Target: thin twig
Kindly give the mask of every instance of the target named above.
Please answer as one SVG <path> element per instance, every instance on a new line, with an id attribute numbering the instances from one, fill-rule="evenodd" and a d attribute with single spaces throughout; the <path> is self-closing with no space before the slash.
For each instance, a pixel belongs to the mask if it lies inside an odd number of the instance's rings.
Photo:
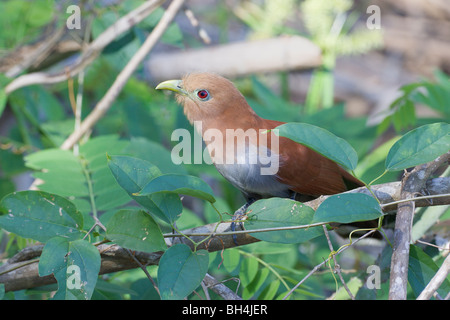
<path id="1" fill-rule="evenodd" d="M 423 244 L 427 246 L 430 246 L 436 248 L 440 250 L 445 251 L 445 250 L 448 251 L 450 250 L 450 248 L 440 246 L 424 241 L 418 239 L 418 240 L 415 241 L 422 244 Z"/>
<path id="2" fill-rule="evenodd" d="M 185 14 L 188 19 L 193 27 L 197 29 L 197 32 L 202 41 L 206 44 L 210 44 L 211 43 L 211 39 L 206 31 L 200 24 L 198 20 L 195 16 L 193 12 L 186 6 L 185 5 L 184 12 Z"/>
<path id="3" fill-rule="evenodd" d="M 65 26 L 60 28 L 48 37 L 47 37 L 40 42 L 35 50 L 31 50 L 31 54 L 27 49 L 27 53 L 24 57 L 26 58 L 19 63 L 9 68 L 5 73 L 6 77 L 12 78 L 17 76 L 33 65 L 37 65 L 41 62 L 47 57 L 54 47 L 54 45 L 61 41 L 65 31 Z"/>
<path id="4" fill-rule="evenodd" d="M 74 126 L 75 132 L 79 128 L 81 124 L 81 120 L 83 100 L 84 84 L 85 71 L 83 68 L 78 75 L 78 89 L 76 99 L 74 114 L 75 121 Z M 83 52 L 88 46 L 91 31 L 93 23 L 93 16 L 88 21 L 85 31 L 82 47 Z M 78 143 L 74 145 L 73 152 L 75 156 L 79 156 L 79 147 Z M 93 0 L 91 0 L 89 5 L 93 5 Z"/>
<path id="5" fill-rule="evenodd" d="M 205 283 L 204 279 L 201 283 L 201 286 L 204 292 L 206 300 L 211 300 L 211 298 L 209 294 L 208 287 Z"/>
<path id="6" fill-rule="evenodd" d="M 317 271 L 331 259 L 331 257 L 329 257 L 321 263 L 317 265 L 300 281 L 283 297 L 283 300 L 285 300 L 301 285 L 311 276 Z M 341 248 L 334 254 L 337 255 L 341 253 L 349 248 L 354 245 L 362 239 L 367 237 L 376 231 L 377 230 L 371 230 L 359 238 L 354 241 L 350 244 L 346 246 L 341 246 Z"/>
<path id="7" fill-rule="evenodd" d="M 340 266 L 337 262 L 336 255 L 334 252 L 333 246 L 331 242 L 329 234 L 327 229 L 324 225 L 323 228 L 331 253 L 335 267 L 334 268 L 335 272 L 339 275 L 340 280 L 348 294 L 352 300 L 355 300 L 355 298 L 350 290 L 347 285 L 342 275 Z"/>

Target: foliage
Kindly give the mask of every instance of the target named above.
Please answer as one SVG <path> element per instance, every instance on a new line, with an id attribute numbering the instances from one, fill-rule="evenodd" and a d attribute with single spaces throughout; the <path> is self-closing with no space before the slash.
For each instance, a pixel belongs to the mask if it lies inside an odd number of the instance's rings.
<path id="1" fill-rule="evenodd" d="M 2 16 L 0 28 L 0 48 L 12 48 L 19 44 L 27 37 L 31 40 L 31 36 L 35 36 L 39 34 L 39 28 L 49 23 L 54 18 L 55 10 L 55 1 L 53 0 L 32 1 L 32 2 L 24 0 L 8 0 L 0 2 L 0 12 L 2 12 Z M 11 28 L 11 26 L 20 26 L 17 28 Z"/>
<path id="2" fill-rule="evenodd" d="M 346 0 L 336 0 L 332 1 L 316 0 L 307 0 L 302 2 L 301 7 L 305 25 L 313 40 L 319 47 L 322 51 L 322 66 L 318 68 L 314 71 L 305 104 L 305 112 L 310 113 L 322 108 L 329 108 L 333 106 L 334 88 L 334 79 L 333 72 L 337 57 L 341 55 L 358 54 L 364 53 L 374 48 L 380 47 L 382 43 L 382 35 L 380 30 L 368 30 L 364 28 L 354 28 L 353 24 L 356 22 L 358 13 L 349 11 L 352 7 L 354 1 Z"/>
<path id="3" fill-rule="evenodd" d="M 239 278 L 239 287 L 233 282 L 226 283 L 245 299 L 280 299 L 317 264 L 331 254 L 321 225 L 337 222 L 348 223 L 382 218 L 380 204 L 371 197 L 361 194 L 330 196 L 316 211 L 294 200 L 275 198 L 257 201 L 250 206 L 244 227 L 262 242 L 212 253 L 196 248 L 201 244 L 191 239 L 193 249 L 181 243 L 168 248 L 165 240 L 172 236 L 172 229 L 180 233 L 187 228 L 229 220 L 227 215 L 243 204 L 243 198 L 209 165 L 172 164 L 170 149 L 174 143 L 168 139 L 175 128 L 190 128 L 182 112 L 171 99 L 151 89 L 141 80 L 139 73 L 127 84 L 111 110 L 97 125 L 91 135 L 79 143 L 77 151 L 65 151 L 58 148 L 73 130 L 74 123 L 65 84 L 47 88 L 36 86 L 22 89 L 7 97 L 0 96 L 0 116 L 5 100 L 17 123 L 0 140 L 0 243 L 7 243 L 4 257 L 10 257 L 27 245 L 27 241 L 38 241 L 45 244 L 39 263 L 39 275 L 54 274 L 58 285 L 39 288 L 39 298 L 50 297 L 49 292 L 56 291 L 55 299 L 194 299 L 203 295 L 199 287 L 207 271 L 220 279 Z M 292 122 L 279 128 L 279 134 L 310 147 L 339 163 L 365 182 L 391 180 L 397 177 L 398 171 L 430 160 L 448 151 L 450 140 L 448 124 L 440 118 L 423 120 L 411 116 L 406 123 L 398 123 L 420 102 L 448 116 L 449 79 L 439 72 L 437 83 L 426 81 L 401 88 L 404 96 L 393 103 L 392 114 L 378 129 L 379 134 L 392 122 L 400 134 L 394 139 L 374 148 L 378 128 L 367 128 L 365 118 L 346 119 L 344 104 L 299 117 L 304 106 L 294 104 L 276 95 L 255 77 L 251 77 L 251 89 L 248 100 L 257 113 L 264 117 Z M 95 103 L 108 88 L 113 78 L 143 40 L 142 35 L 152 29 L 162 14 L 161 9 L 147 19 L 124 38 L 112 43 L 86 72 L 84 94 L 86 106 Z M 142 270 L 129 270 L 105 277 L 98 277 L 101 259 L 96 246 L 103 241 L 109 241 L 128 249 L 146 252 L 164 251 L 158 267 L 147 267 L 148 273 L 157 280 L 159 295 Z M 352 253 L 356 265 L 364 266 L 343 276 L 354 285 L 357 298 L 385 299 L 386 283 L 378 290 L 367 289 L 361 280 L 367 277 L 365 266 L 376 264 L 382 269 L 383 281 L 392 250 L 387 246 L 377 259 L 357 250 Z M 412 245 L 410 268 L 410 297 L 416 297 L 436 271 L 443 255 L 437 251 Z M 334 273 L 328 272 L 319 277 L 311 278 L 291 295 L 288 299 L 323 299 L 336 291 Z M 116 15 L 122 15 L 135 5 L 136 1 L 125 1 L 113 8 L 118 12 L 101 12 L 98 6 L 93 29 L 94 36 L 111 23 Z M 31 173 L 38 191 L 15 191 L 13 181 L 18 175 Z M 175 24 L 167 32 L 165 41 L 176 46 L 181 46 L 184 36 Z M 33 298 L 36 290 L 4 293 L 4 286 L 0 285 L 0 298 L 11 299 Z M 433 219 L 449 219 L 448 214 L 442 213 Z M 450 284 L 446 280 L 440 291 L 448 290 Z M 346 294 L 338 293 L 335 298 L 349 298 Z M 419 237 L 429 230 L 429 225 L 420 232 Z M 276 229 L 269 232 L 256 232 L 268 228 Z M 106 227 L 106 231 L 100 228 L 97 220 Z M 334 245 L 342 244 L 333 238 Z"/>
<path id="4" fill-rule="evenodd" d="M 437 69 L 434 73 L 435 81 L 425 80 L 415 83 L 405 85 L 400 88 L 401 96 L 391 103 L 389 110 L 389 114 L 385 117 L 379 129 L 380 133 L 387 129 L 392 124 L 398 133 L 414 125 L 420 120 L 416 118 L 415 107 L 416 104 L 422 104 L 427 106 L 448 120 L 450 117 L 450 108 L 448 108 L 448 102 L 450 98 L 450 77 Z"/>

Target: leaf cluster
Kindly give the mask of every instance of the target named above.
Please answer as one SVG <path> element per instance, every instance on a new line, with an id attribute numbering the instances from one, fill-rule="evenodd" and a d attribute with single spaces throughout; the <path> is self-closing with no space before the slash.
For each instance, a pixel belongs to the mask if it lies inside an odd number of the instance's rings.
<path id="1" fill-rule="evenodd" d="M 163 173 L 154 165 L 148 161 L 126 155 L 106 155 L 106 151 L 128 153 L 133 143 L 143 144 L 142 140 L 127 143 L 114 136 L 103 136 L 89 140 L 83 145 L 78 156 L 58 149 L 48 149 L 30 155 L 26 160 L 29 166 L 37 171 L 35 176 L 45 182 L 39 186 L 44 191 L 29 191 L 15 192 L 4 197 L 0 204 L 0 226 L 4 229 L 26 238 L 46 243 L 39 265 L 40 275 L 54 274 L 58 282 L 56 298 L 73 299 L 90 299 L 94 291 L 100 264 L 100 256 L 93 243 L 88 240 L 92 227 L 88 232 L 85 225 L 92 213 L 96 219 L 100 211 L 107 213 L 100 218 L 106 225 L 106 233 L 94 235 L 129 249 L 147 252 L 164 251 L 157 274 L 159 293 L 162 299 L 182 299 L 199 286 L 209 267 L 209 255 L 207 251 L 195 249 L 200 244 L 193 241 L 194 250 L 183 244 L 167 247 L 158 221 L 162 221 L 178 231 L 175 223 L 181 216 L 183 209 L 179 195 L 188 195 L 213 204 L 216 200 L 213 191 L 207 183 L 197 177 L 184 174 Z M 362 194 L 345 194 L 328 197 L 316 211 L 294 200 L 275 198 L 257 201 L 249 207 L 245 227 L 250 231 L 269 229 L 273 231 L 253 234 L 257 239 L 274 243 L 293 244 L 306 242 L 322 235 L 321 227 L 310 224 L 347 223 L 381 218 L 383 214 L 380 205 L 373 197 Z M 386 160 L 386 170 L 399 170 L 426 162 L 446 152 L 450 142 L 449 125 L 445 123 L 436 123 L 417 128 L 403 136 L 391 147 Z M 348 143 L 325 130 L 308 124 L 289 123 L 279 127 L 279 134 L 308 146 L 351 170 L 356 166 L 357 154 Z M 69 269 L 73 264 L 77 267 L 80 285 L 73 287 Z M 122 208 L 132 199 L 143 208 Z M 63 188 L 69 180 L 79 185 L 73 188 Z M 218 211 L 219 224 L 223 216 Z M 423 138 L 427 143 L 421 144 Z"/>

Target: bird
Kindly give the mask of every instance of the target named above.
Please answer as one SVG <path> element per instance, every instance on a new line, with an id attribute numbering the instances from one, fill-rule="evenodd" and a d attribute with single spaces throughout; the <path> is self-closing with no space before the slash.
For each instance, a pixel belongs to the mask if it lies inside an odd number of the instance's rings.
<path id="1" fill-rule="evenodd" d="M 332 195 L 365 185 L 335 162 L 325 157 L 313 150 L 288 138 L 276 136 L 273 129 L 285 123 L 260 117 L 250 106 L 243 95 L 231 81 L 217 74 L 206 72 L 187 73 L 182 79 L 164 81 L 156 86 L 156 90 L 168 90 L 176 92 L 176 101 L 182 105 L 186 117 L 203 138 L 213 163 L 222 176 L 243 193 L 248 205 L 257 200 L 274 197 L 288 198 L 306 201 L 325 195 Z M 270 172 L 270 165 L 277 169 Z M 266 163 L 268 159 L 273 160 L 271 164 Z"/>

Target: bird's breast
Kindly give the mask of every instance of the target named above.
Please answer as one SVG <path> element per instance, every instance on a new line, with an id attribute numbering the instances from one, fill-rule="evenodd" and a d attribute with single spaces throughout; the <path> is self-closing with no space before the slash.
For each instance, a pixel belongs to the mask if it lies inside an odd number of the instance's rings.
<path id="1" fill-rule="evenodd" d="M 265 175 L 261 174 L 262 166 L 255 164 L 215 164 L 218 171 L 232 184 L 241 191 L 248 197 L 253 198 L 264 198 L 276 196 L 277 197 L 289 197 L 291 192 L 287 185 L 283 184 L 277 180 L 276 175 Z"/>
<path id="2" fill-rule="evenodd" d="M 277 151 L 267 147 L 267 143 L 256 143 L 259 139 L 235 139 L 233 144 L 229 139 L 218 139 L 206 144 L 211 158 L 218 171 L 237 188 L 241 190 L 247 197 L 257 198 L 276 197 L 288 197 L 290 193 L 288 186 L 280 182 L 277 178 L 277 173 L 282 162 L 280 155 Z"/>

